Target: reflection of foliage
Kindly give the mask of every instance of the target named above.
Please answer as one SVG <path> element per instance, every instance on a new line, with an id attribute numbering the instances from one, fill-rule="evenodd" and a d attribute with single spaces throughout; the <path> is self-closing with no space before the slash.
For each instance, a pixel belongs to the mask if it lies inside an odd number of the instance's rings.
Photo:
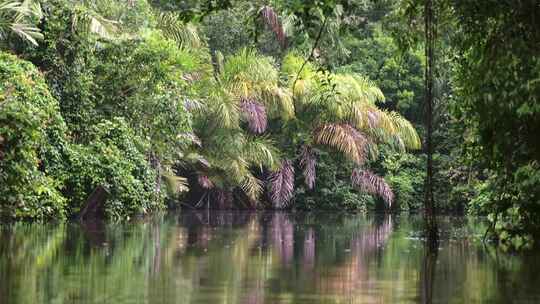
<path id="1" fill-rule="evenodd" d="M 331 300 L 337 303 L 373 302 L 405 302 L 421 294 L 419 270 L 424 256 L 423 243 L 409 237 L 412 232 L 421 230 L 421 219 L 417 217 L 371 217 L 332 213 L 303 213 L 187 212 L 179 217 L 153 218 L 124 225 L 95 222 L 72 225 L 31 225 L 20 223 L 0 229 L 0 299 L 9 303 L 67 303 L 77 298 L 93 303 L 104 300 L 122 302 L 133 300 L 155 303 L 201 302 L 240 303 L 251 301 L 258 303 L 274 303 L 275 299 L 287 297 L 294 303 L 301 302 L 309 296 L 309 303 L 327 303 Z M 504 301 L 509 291 L 499 286 L 501 274 L 516 284 L 511 289 L 515 300 L 530 296 L 535 286 L 535 256 L 500 256 L 461 238 L 482 233 L 484 228 L 475 220 L 467 221 L 446 216 L 440 222 L 443 233 L 433 287 L 440 292 L 434 293 L 434 300 L 441 302 L 464 301 Z M 448 240 L 446 234 L 458 228 L 464 234 Z M 366 290 L 358 286 L 378 286 Z M 449 284 L 460 288 L 445 288 Z M 409 258 L 402 257 L 405 250 Z"/>

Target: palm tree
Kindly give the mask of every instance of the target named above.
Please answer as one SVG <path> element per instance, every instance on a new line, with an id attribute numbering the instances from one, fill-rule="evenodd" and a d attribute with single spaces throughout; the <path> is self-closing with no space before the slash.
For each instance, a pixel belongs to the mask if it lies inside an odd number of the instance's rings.
<path id="1" fill-rule="evenodd" d="M 279 87 L 279 74 L 270 58 L 261 56 L 250 50 L 245 49 L 238 54 L 229 58 L 223 65 L 218 67 L 216 78 L 210 82 L 204 99 L 199 102 L 190 101 L 189 105 L 194 114 L 194 128 L 198 141 L 184 158 L 184 166 L 190 167 L 197 172 L 199 186 L 211 193 L 215 194 L 219 201 L 232 196 L 222 194 L 226 192 L 230 193 L 237 188 L 242 189 L 251 203 L 257 202 L 262 194 L 264 183 L 259 177 L 267 170 L 276 170 L 280 167 L 279 152 L 273 141 L 266 136 L 258 136 L 266 130 L 268 119 L 274 118 L 289 119 L 294 115 L 291 96 L 286 89 Z"/>
<path id="2" fill-rule="evenodd" d="M 11 34 L 15 34 L 25 41 L 37 46 L 37 40 L 44 38 L 39 29 L 35 26 L 35 22 L 42 18 L 42 14 L 40 5 L 30 0 L 19 1 L 15 0 L 0 0 L 0 41 L 6 41 Z"/>
<path id="3" fill-rule="evenodd" d="M 295 116 L 294 130 L 285 130 L 285 133 L 300 135 L 294 141 L 302 143 L 302 148 L 297 148 L 299 163 L 303 169 L 306 185 L 312 189 L 315 181 L 316 147 L 326 147 L 334 149 L 342 153 L 357 166 L 351 174 L 352 183 L 367 192 L 380 195 L 390 206 L 393 200 L 393 192 L 383 179 L 364 168 L 366 162 L 377 157 L 379 143 L 386 143 L 400 150 L 420 148 L 420 139 L 411 124 L 397 113 L 384 111 L 375 106 L 377 102 L 384 102 L 384 96 L 378 87 L 371 81 L 359 75 L 345 74 L 335 74 L 319 71 L 311 64 L 306 64 L 301 57 L 290 54 L 285 57 L 282 67 L 282 72 L 287 79 L 289 89 L 293 93 Z M 275 207 L 284 207 L 293 195 L 293 176 L 290 172 L 293 167 L 290 162 L 284 162 L 281 169 L 275 172 L 271 179 L 272 199 Z M 303 70 L 298 68 L 305 63 Z"/>
<path id="4" fill-rule="evenodd" d="M 281 73 L 271 58 L 262 56 L 251 50 L 245 49 L 224 61 L 218 60 L 217 75 L 208 86 L 207 97 L 197 102 L 189 102 L 195 117 L 194 127 L 197 143 L 184 156 L 184 164 L 197 172 L 199 187 L 216 194 L 218 200 L 233 197 L 229 194 L 235 189 L 241 188 L 253 204 L 259 200 L 267 179 L 270 198 L 275 208 L 285 208 L 293 195 L 294 185 L 294 159 L 284 158 L 283 155 L 295 155 L 303 171 L 306 182 L 310 188 L 315 185 L 316 149 L 327 147 L 341 152 L 358 166 L 351 174 L 352 182 L 365 191 L 381 196 L 388 204 L 392 203 L 393 193 L 384 180 L 363 167 L 366 162 L 377 157 L 379 143 L 386 143 L 401 150 L 420 147 L 420 141 L 412 125 L 396 113 L 384 111 L 375 106 L 377 102 L 384 102 L 384 96 L 374 83 L 358 75 L 325 73 L 316 71 L 314 66 L 308 63 L 299 76 L 295 74 L 304 60 L 291 54 L 284 59 Z M 280 79 L 287 79 L 283 87 Z"/>

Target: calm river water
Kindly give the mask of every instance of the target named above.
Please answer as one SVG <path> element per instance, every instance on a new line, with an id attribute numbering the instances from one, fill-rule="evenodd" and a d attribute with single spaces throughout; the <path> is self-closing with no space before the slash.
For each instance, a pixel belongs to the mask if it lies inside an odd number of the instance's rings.
<path id="1" fill-rule="evenodd" d="M 198 213 L 186 212 L 122 224 L 89 223 L 41 224 L 22 223 L 0 227 L 0 304 L 79 303 L 243 303 L 250 304 L 273 303 L 450 303 L 540 303 L 540 252 L 521 255 L 506 255 L 473 241 L 473 236 L 482 234 L 485 228 L 480 220 L 448 217 L 440 218 L 443 237 L 436 255 L 425 254 L 424 242 L 418 238 L 423 223 L 418 216 L 372 216 L 325 213 L 319 214 L 266 212 L 260 213 L 207 211 Z"/>

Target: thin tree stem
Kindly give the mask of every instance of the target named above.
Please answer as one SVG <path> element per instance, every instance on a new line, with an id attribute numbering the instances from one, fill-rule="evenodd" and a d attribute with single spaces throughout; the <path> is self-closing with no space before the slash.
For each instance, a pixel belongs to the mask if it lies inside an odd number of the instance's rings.
<path id="1" fill-rule="evenodd" d="M 303 70 L 308 62 L 313 57 L 315 49 L 316 49 L 321 38 L 328 19 L 329 18 L 325 17 L 317 35 L 316 39 L 312 47 L 309 55 L 304 61 L 297 73 L 295 79 L 293 83 L 292 88 L 293 96 L 294 92 L 295 86 L 300 75 Z"/>

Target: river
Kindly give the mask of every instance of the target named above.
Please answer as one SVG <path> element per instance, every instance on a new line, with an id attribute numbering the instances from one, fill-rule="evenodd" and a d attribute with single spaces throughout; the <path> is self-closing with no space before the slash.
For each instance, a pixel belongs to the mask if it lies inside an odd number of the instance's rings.
<path id="1" fill-rule="evenodd" d="M 19 223 L 0 226 L 0 303 L 12 304 L 67 303 L 232 303 L 260 304 L 268 303 L 540 303 L 540 252 L 515 255 L 505 254 L 479 241 L 486 226 L 482 220 L 459 217 L 440 217 L 441 240 L 437 254 L 427 254 L 421 235 L 422 218 L 412 215 L 359 215 L 342 213 L 230 212 L 208 211 L 162 215 L 120 224 L 99 222 L 42 224 L 36 223 Z"/>

